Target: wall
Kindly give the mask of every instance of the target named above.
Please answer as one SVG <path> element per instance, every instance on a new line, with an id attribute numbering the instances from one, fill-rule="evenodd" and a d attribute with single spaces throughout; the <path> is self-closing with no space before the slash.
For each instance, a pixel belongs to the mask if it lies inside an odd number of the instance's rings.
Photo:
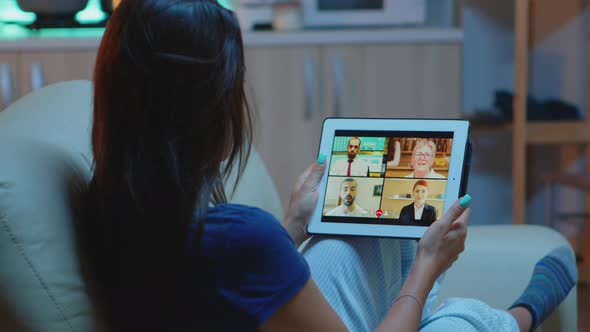
<path id="1" fill-rule="evenodd" d="M 559 98 L 574 104 L 585 114 L 587 13 L 581 0 L 560 1 L 558 6 L 554 0 L 537 0 L 533 10 L 534 20 L 529 72 L 529 93 L 538 99 Z M 464 43 L 464 112 L 470 113 L 476 110 L 489 109 L 493 102 L 493 92 L 497 89 L 514 90 L 514 49 L 513 0 L 466 0 L 463 11 Z M 474 159 L 470 181 L 469 190 L 473 197 L 473 224 L 512 223 L 511 136 L 504 133 L 477 129 L 474 133 Z M 529 199 L 527 209 L 529 223 L 541 223 L 545 222 L 546 193 L 541 178 L 543 173 L 557 170 L 561 167 L 574 171 L 582 166 L 581 160 L 573 159 L 563 160 L 560 148 L 547 146 L 536 146 L 529 149 Z M 558 203 L 563 210 L 579 210 L 582 206 L 582 195 L 570 190 L 560 190 Z"/>

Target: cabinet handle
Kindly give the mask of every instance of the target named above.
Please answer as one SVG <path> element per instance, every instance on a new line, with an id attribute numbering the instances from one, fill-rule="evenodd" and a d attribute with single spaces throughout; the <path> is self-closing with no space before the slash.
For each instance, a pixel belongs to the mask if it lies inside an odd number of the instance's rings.
<path id="1" fill-rule="evenodd" d="M 305 102 L 304 119 L 306 122 L 311 120 L 313 116 L 313 91 L 314 71 L 314 67 L 312 55 L 306 54 L 304 58 L 304 84 Z"/>
<path id="2" fill-rule="evenodd" d="M 43 71 L 42 63 L 40 61 L 36 61 L 31 63 L 31 83 L 32 89 L 33 91 L 37 90 L 41 88 L 45 85 L 45 79 Z"/>
<path id="3" fill-rule="evenodd" d="M 9 106 L 14 100 L 15 96 L 15 85 L 12 72 L 11 65 L 7 63 L 2 63 L 0 66 L 0 110 L 5 108 Z"/>
<path id="4" fill-rule="evenodd" d="M 334 83 L 333 89 L 334 95 L 334 106 L 333 115 L 336 117 L 341 117 L 342 115 L 343 98 L 344 78 L 344 62 L 341 56 L 334 56 L 332 59 L 332 64 Z"/>

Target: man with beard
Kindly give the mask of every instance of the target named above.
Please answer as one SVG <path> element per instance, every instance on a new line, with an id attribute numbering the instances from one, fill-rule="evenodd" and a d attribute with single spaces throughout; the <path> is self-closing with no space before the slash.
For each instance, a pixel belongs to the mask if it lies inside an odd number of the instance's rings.
<path id="1" fill-rule="evenodd" d="M 339 194 L 338 206 L 325 214 L 328 216 L 335 216 L 358 217 L 364 217 L 368 216 L 368 212 L 359 206 L 354 203 L 357 195 L 357 183 L 354 179 L 350 178 L 346 178 L 341 184 Z"/>
<path id="2" fill-rule="evenodd" d="M 335 161 L 330 168 L 330 175 L 351 176 L 369 176 L 369 165 L 363 160 L 356 157 L 360 151 L 361 144 L 361 140 L 357 137 L 353 137 L 348 140 L 347 150 L 348 158 Z"/>

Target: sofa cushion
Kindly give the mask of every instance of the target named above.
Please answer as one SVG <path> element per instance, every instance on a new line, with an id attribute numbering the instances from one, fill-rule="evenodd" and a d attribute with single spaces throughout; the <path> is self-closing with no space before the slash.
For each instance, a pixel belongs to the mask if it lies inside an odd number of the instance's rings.
<path id="1" fill-rule="evenodd" d="M 88 331 L 91 324 L 90 306 L 78 269 L 78 264 L 72 238 L 72 219 L 68 201 L 68 185 L 73 178 L 87 180 L 90 174 L 89 141 L 88 129 L 90 125 L 91 83 L 82 81 L 59 84 L 45 88 L 23 98 L 0 114 L 0 290 L 15 307 L 16 311 L 33 330 L 44 331 Z"/>
<path id="2" fill-rule="evenodd" d="M 73 81 L 51 85 L 30 94 L 18 101 L 0 114 L 0 291 L 14 306 L 17 313 L 33 331 L 90 331 L 94 325 L 91 307 L 80 275 L 73 237 L 73 220 L 69 203 L 70 184 L 89 180 L 91 174 L 92 156 L 90 140 L 92 83 L 88 81 Z M 265 208 L 278 218 L 282 218 L 283 212 L 277 191 L 259 155 L 253 148 L 249 161 L 231 202 L 247 204 Z M 235 171 L 226 187 L 229 195 L 233 187 Z"/>

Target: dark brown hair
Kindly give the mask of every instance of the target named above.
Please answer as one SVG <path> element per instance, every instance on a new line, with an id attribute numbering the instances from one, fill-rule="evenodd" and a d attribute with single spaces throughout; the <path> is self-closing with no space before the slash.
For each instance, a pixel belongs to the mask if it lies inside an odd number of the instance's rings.
<path id="1" fill-rule="evenodd" d="M 243 89 L 245 71 L 242 39 L 237 19 L 233 13 L 212 0 L 124 0 L 114 12 L 109 22 L 100 46 L 94 76 L 94 113 L 92 135 L 94 158 L 94 172 L 89 188 L 85 220 L 82 229 L 81 247 L 90 266 L 87 277 L 91 285 L 90 291 L 108 328 L 117 331 L 162 331 L 171 329 L 176 318 L 177 284 L 186 272 L 187 266 L 199 259 L 198 248 L 208 205 L 227 201 L 222 185 L 235 165 L 241 171 L 248 156 L 252 124 Z M 192 252 L 188 245 L 190 236 L 196 236 L 197 245 Z"/>

